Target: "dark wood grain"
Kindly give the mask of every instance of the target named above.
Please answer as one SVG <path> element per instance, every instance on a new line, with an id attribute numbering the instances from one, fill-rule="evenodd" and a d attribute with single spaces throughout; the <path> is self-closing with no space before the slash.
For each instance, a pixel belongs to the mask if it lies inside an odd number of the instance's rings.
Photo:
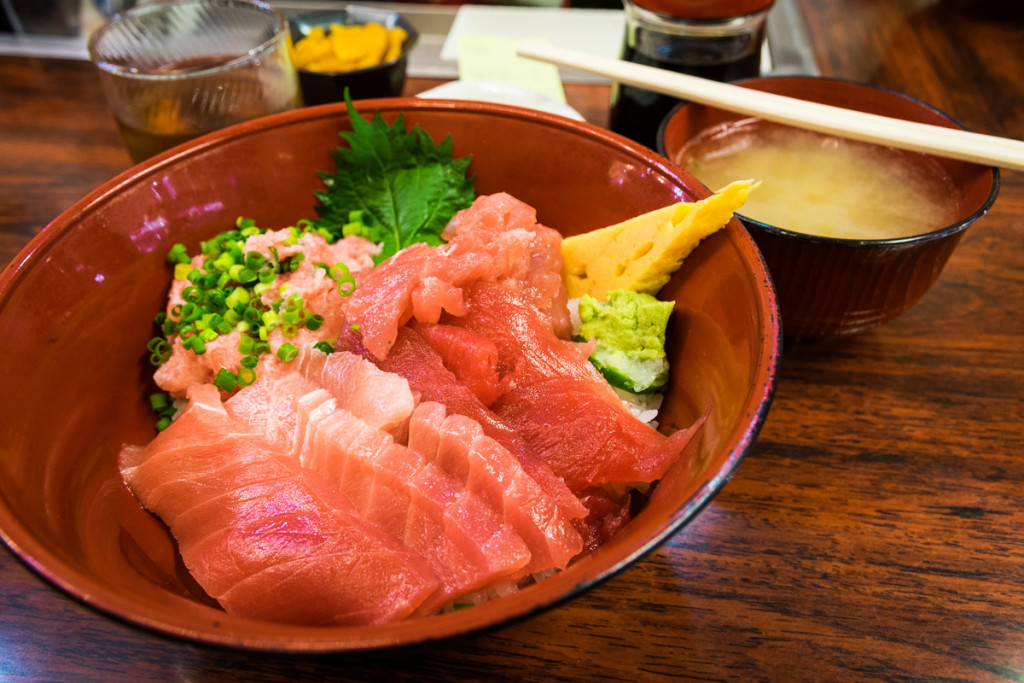
<path id="1" fill-rule="evenodd" d="M 674 677 L 708 680 L 994 681 L 1024 678 L 1024 177 L 1004 171 L 1002 191 L 992 211 L 968 232 L 932 291 L 911 311 L 883 328 L 846 341 L 790 346 L 785 352 L 775 401 L 759 440 L 731 482 L 692 524 L 644 561 L 567 605 L 500 631 L 418 652 L 344 658 L 259 656 L 192 646 L 136 630 L 91 611 L 53 589 L 8 553 L 0 551 L 0 679 L 129 680 L 653 680 Z M 946 110 L 977 132 L 1024 137 L 1024 22 L 1018 18 L 988 19 L 970 14 L 971 3 L 918 0 L 801 0 L 822 72 L 900 90 Z M 0 261 L 7 263 L 39 229 L 77 199 L 130 165 L 88 64 L 0 56 Z M 569 85 L 569 102 L 600 126 L 607 122 L 608 87 Z M 410 94 L 437 84 L 431 81 L 412 81 Z"/>

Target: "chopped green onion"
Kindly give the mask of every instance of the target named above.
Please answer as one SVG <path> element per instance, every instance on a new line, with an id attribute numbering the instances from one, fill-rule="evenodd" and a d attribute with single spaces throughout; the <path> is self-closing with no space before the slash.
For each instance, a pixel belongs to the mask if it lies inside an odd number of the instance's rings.
<path id="1" fill-rule="evenodd" d="M 182 322 L 193 322 L 199 318 L 203 310 L 195 303 L 189 302 L 182 306 L 179 317 Z"/>
<path id="2" fill-rule="evenodd" d="M 176 243 L 170 249 L 167 256 L 167 262 L 174 264 L 186 264 L 191 262 L 184 245 L 180 243 Z"/>
<path id="3" fill-rule="evenodd" d="M 241 368 L 237 374 L 222 367 L 214 384 L 229 392 L 255 382 L 260 356 L 273 352 L 267 337 L 278 327 L 285 337 L 294 337 L 301 329 L 318 330 L 325 324 L 324 317 L 308 309 L 301 295 L 287 292 L 287 285 L 275 286 L 279 275 L 297 271 L 307 258 L 302 252 L 282 258 L 274 245 L 266 252 L 245 249 L 248 237 L 265 233 L 252 218 L 238 217 L 235 227 L 199 244 L 200 265 L 196 266 L 184 245 L 176 244 L 168 251 L 167 260 L 174 268 L 174 277 L 187 282 L 181 293 L 182 302 L 153 318 L 158 334 L 147 345 L 151 363 L 164 363 L 173 353 L 172 336 L 177 335 L 185 349 L 197 354 L 205 354 L 208 344 L 224 335 L 239 332 L 238 350 L 242 354 Z M 341 236 L 303 219 L 288 229 L 286 244 L 297 244 L 306 234 L 317 233 L 331 244 Z M 336 284 L 341 295 L 351 294 L 356 282 L 343 263 L 333 265 L 319 264 Z M 293 343 L 284 342 L 275 354 L 284 361 L 294 360 L 299 352 Z M 176 409 L 164 397 L 164 414 L 158 413 L 160 429 L 170 423 Z M 327 354 L 333 350 L 331 341 L 317 342 L 316 347 Z M 362 221 L 361 212 L 353 212 L 350 221 Z M 278 296 L 264 304 L 263 296 L 272 297 L 276 287 Z"/>
<path id="4" fill-rule="evenodd" d="M 206 350 L 205 341 L 197 334 L 184 339 L 183 342 L 183 346 L 187 349 L 198 355 L 203 355 Z"/>
<path id="5" fill-rule="evenodd" d="M 237 375 L 238 386 L 250 386 L 256 379 L 256 374 L 252 368 L 242 368 Z"/>
<path id="6" fill-rule="evenodd" d="M 213 262 L 213 268 L 221 272 L 229 272 L 230 268 L 236 264 L 230 253 L 222 252 Z"/>
<path id="7" fill-rule="evenodd" d="M 235 374 L 224 368 L 221 368 L 218 372 L 213 381 L 213 384 L 219 388 L 229 392 L 234 390 L 238 382 L 238 378 Z"/>
<path id="8" fill-rule="evenodd" d="M 298 355 L 298 350 L 295 346 L 288 342 L 286 342 L 279 347 L 276 355 L 282 360 L 286 362 L 292 362 Z"/>
<path id="9" fill-rule="evenodd" d="M 161 337 L 153 337 L 147 345 L 147 349 L 150 353 L 150 361 L 152 365 L 160 365 L 170 358 L 172 352 L 172 348 L 169 342 L 165 339 Z"/>
<path id="10" fill-rule="evenodd" d="M 205 297 L 203 291 L 194 285 L 191 285 L 184 288 L 181 293 L 182 300 L 188 303 L 192 303 L 197 304 L 202 302 Z"/>
<path id="11" fill-rule="evenodd" d="M 225 299 L 224 302 L 225 306 L 233 309 L 240 304 L 244 306 L 250 302 L 250 296 L 248 292 L 244 287 L 239 286 L 232 289 Z"/>
<path id="12" fill-rule="evenodd" d="M 223 290 L 217 287 L 210 287 L 205 292 L 205 300 L 212 309 L 219 311 L 225 308 L 226 296 Z"/>
<path id="13" fill-rule="evenodd" d="M 238 351 L 243 354 L 251 354 L 255 346 L 255 340 L 247 334 L 241 334 L 238 346 Z"/>
<path id="14" fill-rule="evenodd" d="M 246 268 L 248 268 L 253 271 L 258 271 L 264 265 L 264 257 L 262 253 L 255 251 L 251 251 L 245 254 L 244 264 Z"/>

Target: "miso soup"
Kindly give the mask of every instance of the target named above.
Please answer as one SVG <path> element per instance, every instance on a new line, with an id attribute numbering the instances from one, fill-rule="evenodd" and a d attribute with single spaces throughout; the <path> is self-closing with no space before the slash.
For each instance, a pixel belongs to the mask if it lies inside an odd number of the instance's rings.
<path id="1" fill-rule="evenodd" d="M 709 131 L 690 143 L 676 162 L 714 190 L 742 177 L 762 181 L 740 212 L 743 216 L 779 228 L 812 235 L 859 240 L 888 239 L 918 235 L 942 228 L 954 222 L 959 198 L 950 176 L 933 160 L 924 155 L 787 127 L 754 118 Z"/>

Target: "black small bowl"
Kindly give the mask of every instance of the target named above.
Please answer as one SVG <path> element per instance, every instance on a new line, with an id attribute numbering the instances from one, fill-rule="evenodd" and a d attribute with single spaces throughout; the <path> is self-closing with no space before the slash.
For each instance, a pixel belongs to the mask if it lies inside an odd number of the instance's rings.
<path id="1" fill-rule="evenodd" d="M 323 72 L 300 68 L 296 69 L 303 98 L 305 105 L 314 105 L 342 101 L 347 87 L 353 100 L 401 96 L 404 87 L 409 56 L 419 37 L 419 33 L 400 13 L 377 8 L 349 5 L 343 10 L 320 11 L 301 14 L 290 20 L 290 31 L 293 44 L 308 34 L 313 28 L 318 26 L 328 29 L 332 24 L 355 25 L 378 23 L 388 28 L 402 27 L 408 35 L 398 58 L 370 67 L 342 72 Z"/>

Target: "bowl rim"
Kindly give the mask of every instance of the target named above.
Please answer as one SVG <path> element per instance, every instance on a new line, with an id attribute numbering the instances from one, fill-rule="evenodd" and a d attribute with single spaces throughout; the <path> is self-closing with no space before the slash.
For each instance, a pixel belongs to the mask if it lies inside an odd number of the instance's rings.
<path id="1" fill-rule="evenodd" d="M 302 67 L 295 67 L 296 72 L 303 75 L 328 77 L 345 76 L 356 74 L 368 74 L 393 67 L 397 63 L 407 59 L 419 40 L 421 34 L 400 11 L 354 5 L 350 4 L 339 10 L 315 10 L 299 14 L 289 18 L 287 24 L 289 35 L 294 40 L 296 32 L 301 32 L 300 25 L 312 27 L 317 26 L 325 26 L 333 22 L 329 21 L 329 17 L 344 17 L 347 25 L 361 25 L 375 21 L 384 23 L 389 20 L 406 31 L 407 35 L 399 55 L 389 60 L 367 67 L 345 71 L 325 71 L 313 70 Z M 349 21 L 357 16 L 361 18 L 357 21 Z"/>
<path id="2" fill-rule="evenodd" d="M 738 426 L 723 439 L 721 469 L 703 485 L 652 534 L 625 547 L 604 546 L 550 578 L 524 589 L 533 596 L 508 610 L 508 601 L 498 600 L 465 610 L 430 617 L 438 627 L 425 632 L 417 619 L 370 627 L 300 627 L 244 619 L 210 608 L 211 618 L 167 618 L 158 605 L 141 605 L 80 571 L 41 543 L 21 525 L 17 513 L 0 498 L 0 539 L 24 565 L 68 596 L 99 613 L 158 635 L 202 645 L 249 651 L 296 654 L 335 654 L 408 649 L 501 629 L 558 606 L 620 573 L 684 528 L 727 483 L 753 445 L 764 424 L 774 396 L 782 347 L 781 319 L 775 289 L 761 252 L 740 222 L 733 217 L 725 231 L 745 261 L 749 259 L 756 288 L 760 337 L 751 350 L 751 369 L 756 381 L 743 401 Z M 79 215 L 97 210 L 125 186 L 147 182 L 168 167 L 235 139 L 318 118 L 347 119 L 344 103 L 332 103 L 278 113 L 225 128 L 172 148 L 126 170 L 77 201 L 41 230 L 0 274 L 0 311 L 8 303 L 24 272 L 44 260 L 50 248 L 76 224 Z M 687 179 L 686 191 L 699 199 L 712 193 L 688 174 L 647 148 L 598 126 L 546 113 L 496 103 L 430 100 L 411 97 L 361 100 L 354 103 L 361 115 L 379 110 L 390 116 L 417 110 L 480 114 L 522 120 L 565 130 L 600 144 L 613 146 L 682 187 Z M 245 633 L 232 629 L 232 625 L 245 625 Z"/>
<path id="3" fill-rule="evenodd" d="M 752 227 L 764 232 L 804 242 L 851 248 L 889 247 L 923 243 L 944 238 L 964 230 L 986 214 L 995 203 L 1001 187 L 1001 177 L 999 167 L 988 167 L 991 175 L 991 187 L 988 195 L 981 205 L 967 216 L 948 225 L 925 233 L 895 238 L 871 239 L 861 239 L 834 237 L 807 234 L 778 227 L 744 215 L 739 211 L 736 215 L 748 228 Z M 964 131 L 969 130 L 961 121 L 935 106 L 913 96 L 888 88 L 850 79 L 828 76 L 792 74 L 775 74 L 737 80 L 731 84 L 742 86 L 749 83 L 777 80 L 801 80 L 829 82 L 875 91 L 902 98 L 939 115 Z M 656 145 L 660 153 L 668 159 L 664 139 L 668 123 L 678 111 L 687 106 L 694 105 L 714 109 L 715 107 L 687 100 L 683 100 L 673 107 L 659 125 Z M 751 120 L 758 118 L 751 116 Z M 976 164 L 980 168 L 986 167 Z"/>

